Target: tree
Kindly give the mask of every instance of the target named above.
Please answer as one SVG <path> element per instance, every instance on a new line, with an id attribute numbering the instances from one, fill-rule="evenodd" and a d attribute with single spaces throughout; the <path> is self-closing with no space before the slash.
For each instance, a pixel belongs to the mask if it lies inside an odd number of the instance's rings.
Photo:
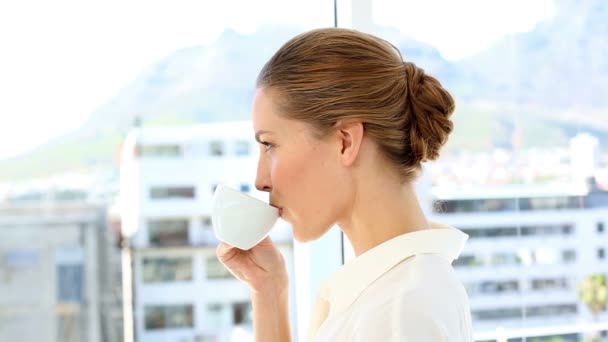
<path id="1" fill-rule="evenodd" d="M 593 274 L 584 279 L 579 286 L 579 299 L 584 303 L 585 303 L 591 312 L 596 322 L 599 320 L 599 314 L 605 311 L 608 305 L 608 280 L 606 274 Z M 596 333 L 592 340 L 600 341 L 599 333 Z"/>

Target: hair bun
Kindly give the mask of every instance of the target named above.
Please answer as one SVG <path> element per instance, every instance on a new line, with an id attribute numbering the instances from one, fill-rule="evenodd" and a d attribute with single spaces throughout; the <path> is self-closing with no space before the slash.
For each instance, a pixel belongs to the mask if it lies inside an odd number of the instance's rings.
<path id="1" fill-rule="evenodd" d="M 415 165 L 422 162 L 437 159 L 441 148 L 445 143 L 453 129 L 453 124 L 450 119 L 455 107 L 453 98 L 437 79 L 426 74 L 423 69 L 410 62 L 404 62 L 407 87 L 405 111 L 406 118 L 405 123 L 406 148 L 411 148 L 411 156 L 410 161 Z"/>

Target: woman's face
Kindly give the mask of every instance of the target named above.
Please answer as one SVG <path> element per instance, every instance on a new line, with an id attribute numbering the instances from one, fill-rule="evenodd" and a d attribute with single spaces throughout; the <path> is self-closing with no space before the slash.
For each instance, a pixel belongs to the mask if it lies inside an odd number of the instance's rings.
<path id="1" fill-rule="evenodd" d="M 273 100 L 274 92 L 259 88 L 256 94 L 253 106 L 253 125 L 260 148 L 260 153 L 256 181 L 256 189 L 270 193 L 270 203 L 281 209 L 281 217 L 292 225 L 295 239 L 302 242 L 314 240 L 323 235 L 337 220 L 340 214 L 345 208 L 349 194 L 347 184 L 348 177 L 338 158 L 340 153 L 340 145 L 337 139 L 320 140 L 314 137 L 308 124 L 279 116 L 278 107 Z"/>

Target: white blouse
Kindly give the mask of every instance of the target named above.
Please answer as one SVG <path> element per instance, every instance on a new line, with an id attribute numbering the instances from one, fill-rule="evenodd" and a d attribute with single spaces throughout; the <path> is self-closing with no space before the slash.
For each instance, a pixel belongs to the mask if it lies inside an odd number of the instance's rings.
<path id="1" fill-rule="evenodd" d="M 432 228 L 401 235 L 372 248 L 343 266 L 322 285 L 318 293 L 307 340 L 313 342 L 353 341 L 357 342 L 382 341 L 396 342 L 473 341 L 473 335 L 468 297 L 451 264 L 461 252 L 468 236 L 457 229 L 433 224 Z"/>

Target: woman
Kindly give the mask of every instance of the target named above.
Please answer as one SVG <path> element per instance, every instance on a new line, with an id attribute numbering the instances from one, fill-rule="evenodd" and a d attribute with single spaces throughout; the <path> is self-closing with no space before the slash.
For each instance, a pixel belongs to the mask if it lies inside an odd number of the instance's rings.
<path id="1" fill-rule="evenodd" d="M 412 184 L 420 170 L 423 162 L 436 159 L 452 128 L 453 99 L 438 81 L 410 62 L 404 62 L 398 50 L 388 42 L 367 34 L 345 29 L 318 29 L 297 36 L 280 48 L 259 73 L 253 109 L 253 124 L 261 150 L 256 179 L 256 189 L 269 192 L 271 205 L 280 208 L 281 217 L 292 225 L 294 238 L 301 242 L 318 239 L 337 223 L 353 246 L 356 258 L 344 266 L 324 284 L 319 292 L 308 335 L 310 341 L 472 341 L 472 329 L 467 296 L 450 265 L 462 249 L 467 236 L 456 229 L 429 224 L 419 205 Z M 218 259 L 239 279 L 251 287 L 256 341 L 291 341 L 288 318 L 288 276 L 283 258 L 269 237 L 250 250 L 244 251 L 222 243 L 217 250 Z"/>

